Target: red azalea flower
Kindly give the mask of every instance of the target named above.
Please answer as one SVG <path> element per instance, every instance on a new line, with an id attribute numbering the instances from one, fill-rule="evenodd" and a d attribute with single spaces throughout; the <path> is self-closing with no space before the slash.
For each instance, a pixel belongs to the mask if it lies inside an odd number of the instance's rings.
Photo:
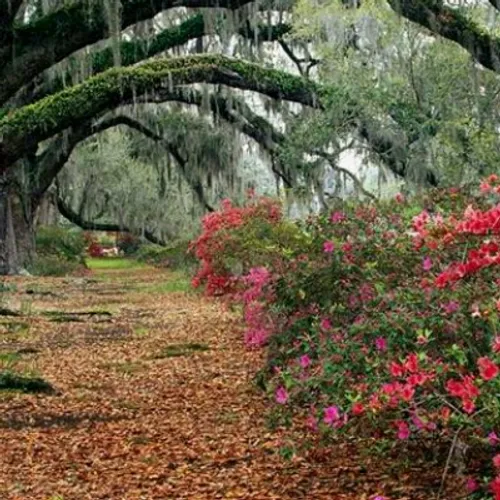
<path id="1" fill-rule="evenodd" d="M 491 360 L 487 357 L 482 357 L 478 359 L 477 363 L 481 377 L 486 381 L 488 381 L 494 378 L 498 375 L 500 371 L 497 365 Z"/>

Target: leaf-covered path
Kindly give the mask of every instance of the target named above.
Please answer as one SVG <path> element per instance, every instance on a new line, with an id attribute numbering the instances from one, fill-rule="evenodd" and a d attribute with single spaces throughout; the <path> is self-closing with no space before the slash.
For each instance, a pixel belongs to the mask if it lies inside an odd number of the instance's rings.
<path id="1" fill-rule="evenodd" d="M 244 349 L 237 317 L 197 295 L 175 290 L 182 286 L 171 273 L 148 268 L 101 271 L 89 278 L 50 279 L 12 278 L 18 290 L 8 299 L 24 313 L 20 318 L 3 318 L 0 324 L 1 359 L 19 369 L 34 370 L 57 387 L 56 395 L 27 395 L 11 393 L 0 395 L 0 499 L 214 499 L 225 498 L 254 499 L 366 499 L 390 491 L 392 499 L 430 498 L 428 488 L 441 474 L 421 477 L 417 466 L 407 474 L 381 467 L 368 456 L 353 456 L 348 445 L 332 447 L 330 453 L 310 453 L 308 459 L 283 460 L 278 451 L 284 440 L 279 431 L 270 432 L 265 422 L 265 395 L 252 384 L 253 375 L 262 365 L 262 354 Z M 84 311 L 94 311 L 94 315 L 77 315 Z"/>

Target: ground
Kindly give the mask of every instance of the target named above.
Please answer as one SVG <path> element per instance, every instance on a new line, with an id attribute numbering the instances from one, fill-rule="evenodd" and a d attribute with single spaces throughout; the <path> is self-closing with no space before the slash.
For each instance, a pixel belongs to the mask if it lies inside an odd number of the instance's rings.
<path id="1" fill-rule="evenodd" d="M 0 499 L 82 500 L 87 499 L 308 499 L 361 500 L 383 495 L 392 500 L 435 498 L 443 470 L 423 465 L 417 460 L 394 466 L 383 452 L 375 456 L 345 440 L 321 450 L 316 446 L 294 458 L 287 457 L 289 435 L 279 428 L 270 430 L 266 417 L 270 399 L 254 382 L 254 376 L 263 364 L 264 352 L 244 349 L 238 316 L 216 302 L 189 291 L 188 281 L 178 274 L 120 261 L 94 261 L 92 274 L 81 278 L 11 278 L 4 283 L 4 304 L 21 312 L 21 317 L 0 316 L 0 362 L 8 369 L 38 375 L 53 384 L 55 394 L 24 394 L 17 392 L 0 392 Z M 460 487 L 460 496 L 451 491 L 443 493 L 441 499 L 464 498 Z M 459 484 L 450 476 L 448 484 Z"/>

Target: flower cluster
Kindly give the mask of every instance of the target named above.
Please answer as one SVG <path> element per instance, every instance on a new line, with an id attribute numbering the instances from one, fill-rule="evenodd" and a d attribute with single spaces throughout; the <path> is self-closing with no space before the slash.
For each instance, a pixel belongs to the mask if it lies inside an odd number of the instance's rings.
<path id="1" fill-rule="evenodd" d="M 500 372 L 500 229 L 499 180 L 492 176 L 482 184 L 478 194 L 463 192 L 457 189 L 436 191 L 411 200 L 403 197 L 375 205 L 345 204 L 328 214 L 310 218 L 302 224 L 285 221 L 275 203 L 253 199 L 248 207 L 237 208 L 227 205 L 204 221 L 204 232 L 194 245 L 201 267 L 194 284 L 206 283 L 208 293 L 227 294 L 243 305 L 247 345 L 252 346 L 269 345 L 268 385 L 285 422 L 301 420 L 312 431 L 328 437 L 331 433 L 346 432 L 405 441 L 431 435 L 451 443 L 456 435 L 472 447 L 486 443 L 494 449 L 498 448 Z M 490 474 L 489 486 L 471 477 L 467 484 L 469 493 L 485 489 L 500 500 L 500 457 L 486 464 L 483 476 Z"/>

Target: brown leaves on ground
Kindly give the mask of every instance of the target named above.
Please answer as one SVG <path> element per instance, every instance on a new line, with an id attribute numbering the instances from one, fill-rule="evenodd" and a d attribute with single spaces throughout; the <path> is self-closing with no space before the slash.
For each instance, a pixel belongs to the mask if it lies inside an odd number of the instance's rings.
<path id="1" fill-rule="evenodd" d="M 14 367 L 18 370 L 34 370 L 57 388 L 57 395 L 0 394 L 0 499 L 193 499 L 306 499 L 363 500 L 382 494 L 391 499 L 431 499 L 439 484 L 442 469 L 419 463 L 397 464 L 369 454 L 345 440 L 325 449 L 315 448 L 290 460 L 284 460 L 279 452 L 289 438 L 282 430 L 270 431 L 265 422 L 267 403 L 265 394 L 255 387 L 251 380 L 263 363 L 263 353 L 244 349 L 238 317 L 195 294 L 163 293 L 158 286 L 175 277 L 167 272 L 148 269 L 101 272 L 97 277 L 60 279 L 13 278 L 19 290 L 9 300 L 21 304 L 22 318 L 3 318 L 0 323 L 0 352 L 21 353 Z M 84 321 L 56 321 L 47 311 L 73 312 L 94 311 L 111 313 L 84 316 Z M 441 498 L 460 498 L 450 492 Z"/>

